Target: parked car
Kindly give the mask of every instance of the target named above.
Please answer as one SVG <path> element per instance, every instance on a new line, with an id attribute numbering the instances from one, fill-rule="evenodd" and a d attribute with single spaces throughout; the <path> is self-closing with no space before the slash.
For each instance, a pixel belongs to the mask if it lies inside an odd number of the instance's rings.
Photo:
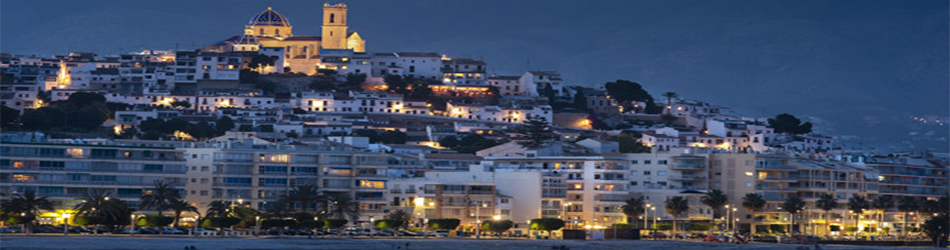
<path id="1" fill-rule="evenodd" d="M 662 232 L 652 232 L 649 237 L 652 238 L 664 239 L 669 237 L 668 235 Z"/>
<path id="2" fill-rule="evenodd" d="M 448 237 L 449 235 L 449 231 L 447 230 L 435 230 L 437 231 L 433 231 L 434 235 L 438 237 Z"/>

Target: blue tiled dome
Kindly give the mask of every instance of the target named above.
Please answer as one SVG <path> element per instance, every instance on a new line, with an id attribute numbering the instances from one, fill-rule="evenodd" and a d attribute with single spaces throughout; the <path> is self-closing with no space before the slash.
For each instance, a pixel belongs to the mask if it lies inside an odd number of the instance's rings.
<path id="1" fill-rule="evenodd" d="M 290 25 L 288 20 L 282 15 L 268 7 L 268 9 L 260 13 L 248 21 L 248 26 L 280 26 L 289 27 Z"/>

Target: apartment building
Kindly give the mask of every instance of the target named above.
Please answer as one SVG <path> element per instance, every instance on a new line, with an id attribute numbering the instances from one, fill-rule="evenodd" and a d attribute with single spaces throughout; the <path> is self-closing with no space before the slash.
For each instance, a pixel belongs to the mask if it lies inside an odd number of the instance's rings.
<path id="1" fill-rule="evenodd" d="M 156 183 L 161 182 L 184 191 L 186 178 L 185 161 L 181 150 L 171 147 L 163 147 L 128 145 L 98 145 L 88 144 L 79 139 L 66 143 L 54 143 L 46 142 L 41 135 L 33 138 L 35 142 L 22 142 L 4 141 L 0 149 L 0 193 L 3 200 L 9 199 L 11 194 L 23 193 L 29 190 L 35 191 L 40 196 L 48 196 L 57 210 L 70 209 L 86 194 L 93 191 L 110 193 L 110 197 L 126 200 L 132 207 L 138 207 L 140 197 L 146 189 L 152 188 Z"/>

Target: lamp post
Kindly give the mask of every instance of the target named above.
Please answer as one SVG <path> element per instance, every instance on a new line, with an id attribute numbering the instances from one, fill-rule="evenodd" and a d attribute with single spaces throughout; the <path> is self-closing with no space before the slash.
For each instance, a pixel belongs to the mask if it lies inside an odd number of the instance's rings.
<path id="1" fill-rule="evenodd" d="M 657 221 L 657 217 L 656 207 L 654 206 L 649 210 L 653 211 L 653 227 L 656 227 Z M 656 237 L 656 233 L 655 235 L 656 230 L 654 230 L 653 238 L 655 241 Z"/>
<path id="2" fill-rule="evenodd" d="M 64 236 L 68 236 L 68 229 L 69 231 L 68 224 L 68 220 L 70 216 L 70 214 L 66 212 L 62 213 L 62 214 L 64 225 Z"/>
<path id="3" fill-rule="evenodd" d="M 260 216 L 255 216 L 255 236 L 259 235 L 260 233 Z"/>
<path id="4" fill-rule="evenodd" d="M 130 224 L 130 236 L 134 236 L 135 228 L 135 220 L 136 216 L 135 214 L 131 214 L 130 217 L 131 217 Z"/>
<path id="5" fill-rule="evenodd" d="M 428 232 L 428 223 L 429 219 L 427 218 L 423 220 L 424 224 L 424 238 L 426 238 L 427 239 L 429 235 Z"/>
<path id="6" fill-rule="evenodd" d="M 199 235 L 198 231 L 198 227 L 200 222 L 199 218 L 200 219 L 199 215 L 195 215 L 194 232 L 194 233 L 196 237 Z"/>
<path id="7" fill-rule="evenodd" d="M 481 226 L 480 215 L 480 208 L 484 206 L 485 207 L 487 207 L 487 204 L 481 203 L 475 203 L 476 205 L 476 212 L 475 216 L 476 222 L 476 239 L 480 239 L 480 230 Z"/>
<path id="8" fill-rule="evenodd" d="M 531 220 L 529 219 L 530 220 L 526 220 L 527 230 L 527 234 L 529 241 L 531 238 Z"/>
<path id="9" fill-rule="evenodd" d="M 739 230 L 739 226 L 736 224 L 739 222 L 739 218 L 736 218 L 736 211 L 740 210 L 738 209 L 734 206 L 732 208 L 732 230 Z"/>
<path id="10" fill-rule="evenodd" d="M 21 232 L 25 234 L 27 233 L 26 228 L 25 230 L 26 223 L 22 223 L 21 226 Z M 25 212 L 20 214 L 21 218 L 26 216 L 26 213 Z"/>
<path id="11" fill-rule="evenodd" d="M 372 239 L 374 237 L 375 221 L 374 217 L 372 216 L 370 216 L 370 238 Z"/>
<path id="12" fill-rule="evenodd" d="M 647 217 L 651 216 L 650 215 L 650 203 L 644 203 L 643 206 L 643 215 L 644 213 L 643 220 L 643 229 L 647 229 Z"/>

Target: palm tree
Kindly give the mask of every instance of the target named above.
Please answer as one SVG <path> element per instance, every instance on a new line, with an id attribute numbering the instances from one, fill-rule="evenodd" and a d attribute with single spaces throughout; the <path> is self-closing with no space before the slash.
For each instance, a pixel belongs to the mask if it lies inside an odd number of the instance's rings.
<path id="1" fill-rule="evenodd" d="M 385 216 L 386 219 L 396 221 L 400 221 L 401 223 L 400 227 L 398 228 L 407 228 L 412 219 L 412 214 L 401 209 L 398 209 L 386 215 Z"/>
<path id="2" fill-rule="evenodd" d="M 53 204 L 49 200 L 47 196 L 37 197 L 34 190 L 28 190 L 23 194 L 14 194 L 11 200 L 3 205 L 3 211 L 6 213 L 21 214 L 22 222 L 29 225 L 28 231 L 32 232 L 32 223 L 36 216 L 43 211 L 50 211 L 54 210 Z"/>
<path id="3" fill-rule="evenodd" d="M 110 199 L 110 192 L 101 193 L 97 191 L 86 193 L 81 200 L 82 201 L 72 208 L 76 211 L 77 216 L 84 216 L 94 218 L 89 222 L 104 225 L 109 232 L 118 226 L 127 224 L 132 211 L 126 202 L 118 199 Z"/>
<path id="4" fill-rule="evenodd" d="M 879 218 L 877 219 L 878 223 L 877 227 L 880 228 L 880 224 L 883 221 L 886 211 L 894 206 L 894 204 L 891 197 L 881 195 L 874 199 L 870 204 L 872 209 L 876 210 L 875 212 L 878 214 Z M 882 233 L 878 231 L 879 235 Z"/>
<path id="5" fill-rule="evenodd" d="M 857 230 L 859 218 L 865 209 L 869 208 L 869 203 L 865 197 L 858 195 L 849 198 L 848 205 L 847 205 L 850 212 L 856 214 L 854 226 Z M 859 233 L 855 230 L 855 236 Z"/>
<path id="6" fill-rule="evenodd" d="M 897 210 L 903 213 L 903 228 L 901 228 L 901 234 L 906 236 L 907 224 L 907 218 L 909 217 L 909 213 L 918 211 L 919 207 L 917 199 L 911 196 L 904 196 L 899 199 L 897 203 Z"/>
<path id="7" fill-rule="evenodd" d="M 678 94 L 674 92 L 667 92 L 663 93 L 663 96 L 667 98 L 668 102 L 667 103 L 667 114 L 669 115 L 671 112 L 672 103 L 672 99 L 678 97 Z"/>
<path id="8" fill-rule="evenodd" d="M 142 209 L 154 209 L 159 212 L 159 215 L 162 215 L 163 211 L 167 209 L 170 204 L 180 198 L 179 192 L 180 191 L 162 181 L 157 181 L 153 189 L 146 190 L 144 194 L 140 198 L 141 202 L 140 207 Z"/>
<path id="9" fill-rule="evenodd" d="M 312 206 L 315 212 L 320 209 L 319 202 L 325 200 L 322 194 L 321 196 L 318 186 L 312 185 L 302 185 L 296 187 L 292 190 L 287 193 L 289 194 L 281 198 L 289 204 L 300 204 L 304 212 L 308 212 L 308 209 Z"/>
<path id="10" fill-rule="evenodd" d="M 640 197 L 636 198 L 629 198 L 621 208 L 623 213 L 627 216 L 627 222 L 630 223 L 630 218 L 640 217 L 645 211 L 645 201 L 644 197 Z"/>
<path id="11" fill-rule="evenodd" d="M 228 207 L 228 203 L 223 201 L 213 201 L 208 205 L 208 209 L 205 213 L 205 217 L 227 217 L 231 210 Z"/>
<path id="12" fill-rule="evenodd" d="M 174 212 L 174 226 L 177 227 L 179 226 L 179 220 L 183 212 L 191 212 L 198 213 L 198 209 L 183 199 L 177 199 L 167 206 Z"/>
<path id="13" fill-rule="evenodd" d="M 708 191 L 705 195 L 700 198 L 700 202 L 710 207 L 713 211 L 713 220 L 720 217 L 721 210 L 728 202 L 728 198 L 726 194 L 722 190 L 718 189 L 713 189 Z"/>
<path id="14" fill-rule="evenodd" d="M 782 209 L 789 213 L 791 218 L 790 224 L 793 230 L 790 230 L 790 233 L 794 234 L 794 232 L 798 227 L 794 225 L 795 220 L 794 219 L 796 214 L 797 214 L 803 210 L 806 204 L 802 199 L 797 196 L 788 196 L 782 205 Z"/>
<path id="15" fill-rule="evenodd" d="M 671 234 L 675 235 L 676 230 L 677 218 L 682 214 L 688 212 L 689 208 L 688 200 L 686 197 L 678 196 L 672 196 L 667 199 L 665 206 L 666 212 L 671 215 L 672 215 L 673 219 L 673 229 Z"/>
<path id="16" fill-rule="evenodd" d="M 766 205 L 766 201 L 761 194 L 753 193 L 747 193 L 743 198 L 742 207 L 751 212 L 753 219 L 753 223 L 751 227 L 752 233 L 755 234 L 755 227 L 754 223 L 756 216 L 756 212 L 761 211 Z"/>
<path id="17" fill-rule="evenodd" d="M 346 194 L 337 193 L 329 195 L 327 201 L 331 207 L 328 212 L 328 216 L 332 217 L 336 217 L 338 219 L 343 219 L 356 218 L 360 215 L 359 207 L 359 203 L 350 196 Z"/>
<path id="18" fill-rule="evenodd" d="M 290 211 L 288 202 L 280 198 L 278 201 L 266 207 L 265 211 L 268 217 L 273 218 L 283 218 L 290 214 Z"/>
<path id="19" fill-rule="evenodd" d="M 826 215 L 826 224 L 830 224 L 830 216 L 829 211 L 833 210 L 839 206 L 839 204 L 835 196 L 829 193 L 824 193 L 819 195 L 819 199 L 816 201 L 815 206 L 820 209 L 824 211 Z"/>

